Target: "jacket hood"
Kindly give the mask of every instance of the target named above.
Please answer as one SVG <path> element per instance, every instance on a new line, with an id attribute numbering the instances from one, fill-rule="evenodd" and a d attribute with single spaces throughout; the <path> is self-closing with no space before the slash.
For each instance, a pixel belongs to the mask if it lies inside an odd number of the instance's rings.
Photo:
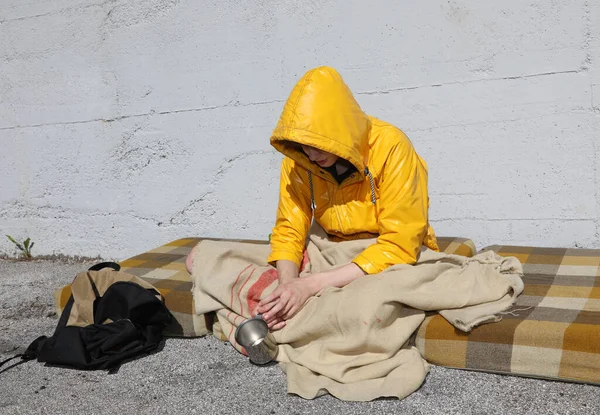
<path id="1" fill-rule="evenodd" d="M 284 107 L 278 123 L 269 141 L 274 148 L 310 171 L 319 170 L 318 166 L 310 161 L 299 145 L 307 145 L 333 154 L 352 163 L 361 174 L 365 170 L 368 154 L 368 138 L 370 127 L 370 119 L 362 110 L 338 72 L 331 67 L 318 67 L 307 72 L 294 87 Z"/>

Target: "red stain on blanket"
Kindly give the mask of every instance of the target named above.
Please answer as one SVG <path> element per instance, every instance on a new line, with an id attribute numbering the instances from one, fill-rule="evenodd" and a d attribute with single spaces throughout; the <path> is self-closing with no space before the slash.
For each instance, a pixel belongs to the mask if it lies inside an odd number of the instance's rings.
<path id="1" fill-rule="evenodd" d="M 247 277 L 245 281 L 240 288 L 238 292 L 238 298 L 240 306 L 239 313 L 243 315 L 244 313 L 243 307 L 242 296 L 243 290 L 245 285 L 249 282 L 253 275 L 256 270 L 256 266 L 250 273 L 248 277 Z M 247 311 L 251 312 L 251 309 Z"/>
<path id="2" fill-rule="evenodd" d="M 229 308 L 230 310 L 233 309 L 234 295 L 235 290 L 239 280 L 243 273 L 253 265 L 249 265 L 241 271 L 238 275 L 234 283 L 231 288 L 231 293 L 230 291 L 231 296 L 229 304 Z"/>
<path id="3" fill-rule="evenodd" d="M 249 288 L 247 298 L 248 308 L 251 314 L 253 314 L 256 308 L 264 290 L 274 282 L 278 277 L 276 269 L 272 268 L 262 273 L 258 280 Z"/>
<path id="4" fill-rule="evenodd" d="M 309 260 L 307 251 L 305 250 L 303 253 L 303 258 L 301 262 L 300 268 L 300 272 L 304 271 L 306 267 L 309 263 Z"/>

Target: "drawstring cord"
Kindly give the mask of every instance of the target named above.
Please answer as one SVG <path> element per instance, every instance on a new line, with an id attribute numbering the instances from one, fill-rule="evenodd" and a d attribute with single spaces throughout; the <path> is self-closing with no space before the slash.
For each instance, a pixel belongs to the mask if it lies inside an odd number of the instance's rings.
<path id="1" fill-rule="evenodd" d="M 314 199 L 314 191 L 313 187 L 312 174 L 310 170 L 308 170 L 308 178 L 310 190 L 311 203 L 311 207 L 312 211 L 315 211 L 316 209 L 316 205 Z"/>
<path id="2" fill-rule="evenodd" d="M 375 190 L 374 180 L 372 175 L 368 168 L 369 167 L 365 167 L 364 173 L 369 179 L 370 186 L 371 192 L 371 200 L 373 205 L 377 204 L 376 203 Z M 316 206 L 314 196 L 314 191 L 312 178 L 312 174 L 310 170 L 308 170 L 308 179 L 310 191 L 311 203 L 311 208 L 314 212 L 316 210 Z"/>
<path id="3" fill-rule="evenodd" d="M 364 170 L 365 176 L 368 176 L 370 184 L 371 190 L 371 200 L 373 205 L 377 204 L 376 203 L 375 193 L 375 189 L 374 180 L 372 175 L 368 168 L 369 167 L 365 167 L 365 172 Z"/>

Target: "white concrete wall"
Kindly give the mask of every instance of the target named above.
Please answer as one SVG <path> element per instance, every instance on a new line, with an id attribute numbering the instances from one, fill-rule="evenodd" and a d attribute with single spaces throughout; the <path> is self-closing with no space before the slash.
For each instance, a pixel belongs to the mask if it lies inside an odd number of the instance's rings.
<path id="1" fill-rule="evenodd" d="M 268 138 L 292 86 L 307 69 L 323 64 L 337 67 L 366 111 L 404 129 L 430 166 L 431 219 L 439 235 L 458 235 L 472 238 L 480 248 L 492 243 L 574 247 L 600 247 L 600 176 L 599 109 L 593 94 L 600 95 L 600 3 L 589 0 L 425 0 L 421 1 L 267 0 L 0 0 L 0 252 L 15 253 L 4 234 L 35 240 L 34 254 L 98 255 L 120 259 L 185 235 L 265 239 L 272 227 L 276 207 L 280 156 L 269 147 Z"/>

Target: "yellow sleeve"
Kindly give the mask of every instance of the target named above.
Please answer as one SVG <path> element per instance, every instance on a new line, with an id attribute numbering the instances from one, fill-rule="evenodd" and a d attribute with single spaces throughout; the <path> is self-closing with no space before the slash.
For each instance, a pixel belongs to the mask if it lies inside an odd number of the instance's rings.
<path id="1" fill-rule="evenodd" d="M 352 261 L 369 274 L 377 273 L 395 264 L 415 264 L 427 230 L 428 222 L 428 211 L 427 168 L 424 162 L 415 151 L 410 141 L 406 139 L 393 147 L 388 156 L 380 174 L 378 206 L 378 219 L 379 235 L 375 244 L 368 247 Z"/>
<path id="2" fill-rule="evenodd" d="M 281 167 L 279 200 L 275 226 L 272 231 L 271 238 L 271 252 L 267 261 L 272 264 L 278 260 L 290 260 L 300 267 L 306 240 L 312 218 L 312 210 L 310 204 L 310 190 L 307 180 L 307 173 L 303 168 L 299 167 L 290 159 L 286 157 L 283 161 Z"/>

